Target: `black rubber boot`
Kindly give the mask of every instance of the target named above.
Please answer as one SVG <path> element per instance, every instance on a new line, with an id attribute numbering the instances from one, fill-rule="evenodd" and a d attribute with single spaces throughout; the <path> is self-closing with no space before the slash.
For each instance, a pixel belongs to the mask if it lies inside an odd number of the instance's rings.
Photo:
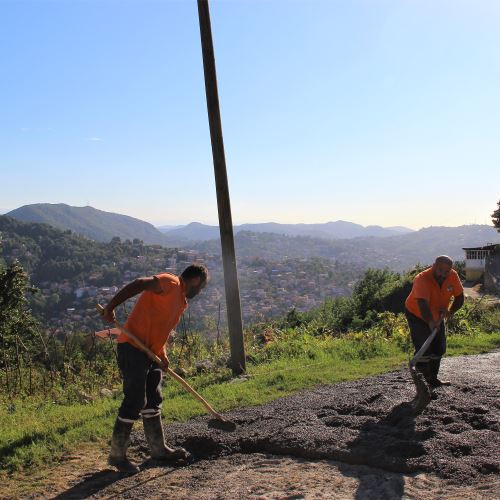
<path id="1" fill-rule="evenodd" d="M 167 461 L 186 460 L 189 454 L 184 448 L 170 448 L 165 443 L 163 429 L 160 415 L 148 418 L 143 417 L 144 432 L 150 449 L 151 457 L 155 460 Z"/>
<path id="2" fill-rule="evenodd" d="M 108 464 L 115 467 L 120 472 L 132 474 L 138 473 L 140 471 L 139 467 L 127 458 L 126 454 L 130 441 L 130 434 L 133 426 L 133 422 L 125 422 L 117 418 L 115 424 L 111 441 L 111 448 L 108 460 Z"/>
<path id="3" fill-rule="evenodd" d="M 440 368 L 441 358 L 436 359 L 431 359 L 429 363 L 430 371 L 430 376 L 429 385 L 434 388 L 445 386 L 449 386 L 451 382 L 439 380 L 437 376 Z"/>

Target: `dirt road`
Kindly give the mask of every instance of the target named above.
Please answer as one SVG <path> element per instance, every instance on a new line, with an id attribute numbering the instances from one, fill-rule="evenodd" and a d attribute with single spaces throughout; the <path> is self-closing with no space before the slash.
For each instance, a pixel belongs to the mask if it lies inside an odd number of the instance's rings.
<path id="1" fill-rule="evenodd" d="M 320 387 L 258 407 L 247 408 L 228 414 L 238 425 L 234 432 L 226 432 L 212 428 L 208 418 L 167 426 L 166 431 L 170 441 L 187 448 L 193 455 L 192 463 L 181 467 L 159 467 L 146 461 L 140 474 L 127 478 L 105 468 L 103 455 L 90 461 L 83 456 L 58 471 L 58 481 L 49 482 L 42 496 L 61 498 L 112 498 L 225 499 L 244 498 L 261 499 L 338 498 L 375 499 L 426 498 L 500 498 L 498 481 L 500 440 L 499 435 L 500 402 L 498 396 L 500 377 L 500 352 L 483 355 L 446 359 L 443 363 L 443 375 L 452 381 L 454 385 L 436 390 L 436 397 L 422 415 L 414 418 L 408 403 L 414 395 L 414 387 L 406 370 L 352 382 Z M 147 450 L 142 431 L 133 436 L 132 449 L 137 458 L 146 459 Z"/>

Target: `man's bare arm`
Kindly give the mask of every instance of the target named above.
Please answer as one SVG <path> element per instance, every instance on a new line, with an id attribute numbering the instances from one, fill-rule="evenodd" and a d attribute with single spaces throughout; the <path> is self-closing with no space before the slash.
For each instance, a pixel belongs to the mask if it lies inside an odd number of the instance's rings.
<path id="1" fill-rule="evenodd" d="M 463 306 L 464 302 L 464 295 L 463 293 L 453 298 L 454 299 L 452 305 L 449 311 L 449 315 L 448 316 L 452 315 L 456 312 Z"/>
<path id="2" fill-rule="evenodd" d="M 423 319 L 428 325 L 431 331 L 439 325 L 440 321 L 441 320 L 435 321 L 433 317 L 427 300 L 423 299 L 417 298 L 417 303 Z"/>
<path id="3" fill-rule="evenodd" d="M 115 295 L 104 309 L 103 315 L 103 319 L 109 323 L 113 323 L 115 319 L 114 312 L 115 308 L 130 298 L 144 291 L 150 291 L 154 293 L 161 293 L 162 289 L 158 279 L 154 276 L 148 277 L 138 278 L 128 284 Z"/>

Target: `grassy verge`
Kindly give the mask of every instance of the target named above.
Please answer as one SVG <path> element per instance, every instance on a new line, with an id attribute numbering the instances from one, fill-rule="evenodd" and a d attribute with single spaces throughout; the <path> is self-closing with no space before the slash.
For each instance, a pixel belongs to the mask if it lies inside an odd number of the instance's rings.
<path id="1" fill-rule="evenodd" d="M 479 333 L 472 337 L 467 335 L 455 335 L 448 338 L 447 343 L 447 356 L 468 355 L 485 353 L 500 347 L 500 332 L 494 332 L 492 333 Z"/>
<path id="2" fill-rule="evenodd" d="M 381 338 L 370 342 L 368 350 L 365 342 L 353 339 L 308 339 L 304 354 L 291 357 L 281 357 L 248 367 L 250 379 L 242 384 L 228 380 L 228 374 L 210 374 L 194 378 L 190 381 L 218 410 L 223 411 L 245 406 L 262 404 L 282 396 L 323 383 L 335 383 L 383 373 L 401 367 L 407 360 L 409 355 L 393 343 Z M 57 461 L 63 453 L 74 448 L 80 443 L 92 441 L 105 442 L 109 437 L 121 394 L 117 399 L 107 398 L 84 404 L 61 405 L 56 402 L 21 400 L 2 405 L 0 409 L 0 465 L 3 470 L 17 471 Z M 183 421 L 204 413 L 204 409 L 178 386 L 174 381 L 169 381 L 165 387 L 164 421 Z M 448 344 L 448 355 L 473 354 L 482 353 L 500 347 L 500 332 L 450 336 Z"/>

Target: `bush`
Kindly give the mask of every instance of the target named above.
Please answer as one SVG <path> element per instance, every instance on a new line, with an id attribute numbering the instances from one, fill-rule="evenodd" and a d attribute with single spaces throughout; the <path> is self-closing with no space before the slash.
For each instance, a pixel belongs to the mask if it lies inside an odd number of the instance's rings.
<path id="1" fill-rule="evenodd" d="M 366 327 L 374 323 L 377 317 L 376 313 L 388 311 L 395 313 L 399 313 L 404 311 L 404 303 L 411 290 L 414 277 L 421 270 L 417 267 L 404 275 L 386 269 L 382 270 L 378 269 L 369 269 L 364 276 L 355 286 L 352 297 L 355 305 L 355 315 L 361 322 L 360 327 Z"/>

